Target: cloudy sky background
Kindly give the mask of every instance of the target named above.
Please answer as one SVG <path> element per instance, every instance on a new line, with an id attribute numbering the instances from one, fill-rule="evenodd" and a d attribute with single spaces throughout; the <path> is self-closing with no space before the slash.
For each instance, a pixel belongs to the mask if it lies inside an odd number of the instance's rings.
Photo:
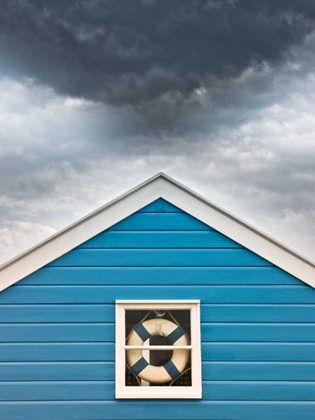
<path id="1" fill-rule="evenodd" d="M 292 0 L 170 1 L 90 0 L 86 1 L 0 0 L 0 263 L 9 259 L 160 171 L 165 172 L 217 204 L 315 261 L 315 2 L 311 0 Z"/>

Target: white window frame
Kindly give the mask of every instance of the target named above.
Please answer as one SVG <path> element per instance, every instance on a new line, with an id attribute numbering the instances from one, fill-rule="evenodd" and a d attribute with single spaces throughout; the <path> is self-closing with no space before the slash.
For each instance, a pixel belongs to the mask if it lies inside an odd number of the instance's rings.
<path id="1" fill-rule="evenodd" d="M 116 399 L 198 399 L 202 398 L 201 361 L 200 324 L 200 300 L 116 300 L 116 355 L 115 359 L 116 369 L 116 390 L 115 395 Z M 126 386 L 125 381 L 125 362 L 126 358 L 125 327 L 125 310 L 142 310 L 146 309 L 159 310 L 165 309 L 170 310 L 190 310 L 191 336 L 191 371 L 192 386 L 174 386 L 176 387 L 167 386 L 163 387 L 159 386 Z"/>

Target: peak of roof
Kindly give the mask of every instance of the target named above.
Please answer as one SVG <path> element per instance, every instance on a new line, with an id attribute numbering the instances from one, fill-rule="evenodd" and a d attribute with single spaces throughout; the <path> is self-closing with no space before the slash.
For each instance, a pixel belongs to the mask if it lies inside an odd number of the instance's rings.
<path id="1" fill-rule="evenodd" d="M 194 217 L 247 248 L 311 286 L 315 288 L 315 264 L 311 261 L 245 222 L 212 203 L 202 196 L 188 188 L 164 173 L 160 172 L 117 198 L 113 200 L 42 242 L 0 266 L 0 291 L 21 280 L 30 274 L 46 265 L 132 214 L 156 200 L 162 198 Z"/>

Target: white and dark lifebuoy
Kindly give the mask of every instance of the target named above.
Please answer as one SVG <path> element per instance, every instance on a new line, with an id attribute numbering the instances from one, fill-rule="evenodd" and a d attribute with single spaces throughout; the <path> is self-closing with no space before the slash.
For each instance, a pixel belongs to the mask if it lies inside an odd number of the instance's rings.
<path id="1" fill-rule="evenodd" d="M 137 376 L 146 381 L 156 383 L 163 383 L 178 379 L 186 366 L 189 358 L 189 350 L 182 349 L 178 350 L 174 349 L 172 358 L 163 366 L 154 366 L 148 363 L 143 356 L 142 350 L 127 350 L 127 361 L 133 373 Z M 189 345 L 185 332 L 181 327 L 170 321 L 160 318 L 145 321 L 136 325 L 131 333 L 127 343 L 128 346 L 142 346 L 150 337 L 159 335 L 167 338 L 170 344 L 175 347 Z"/>

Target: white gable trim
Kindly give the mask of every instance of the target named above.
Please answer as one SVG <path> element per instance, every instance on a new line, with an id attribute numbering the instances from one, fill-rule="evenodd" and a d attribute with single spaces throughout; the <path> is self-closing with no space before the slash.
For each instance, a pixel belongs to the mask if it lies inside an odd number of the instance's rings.
<path id="1" fill-rule="evenodd" d="M 0 268 L 0 291 L 3 290 L 78 246 L 159 198 L 163 198 L 184 211 L 286 271 L 306 283 L 315 288 L 315 264 L 309 260 L 246 223 L 225 211 L 176 181 L 164 174 L 158 174 L 145 182 L 63 230 L 4 264 Z"/>

